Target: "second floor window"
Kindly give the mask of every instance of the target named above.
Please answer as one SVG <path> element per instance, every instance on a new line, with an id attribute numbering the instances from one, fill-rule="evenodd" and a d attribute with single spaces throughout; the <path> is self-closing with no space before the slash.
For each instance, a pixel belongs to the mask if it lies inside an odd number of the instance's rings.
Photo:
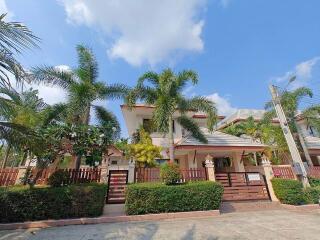
<path id="1" fill-rule="evenodd" d="M 148 132 L 149 133 L 157 132 L 157 130 L 152 121 L 152 119 L 143 119 L 143 126 L 144 130 Z M 173 119 L 172 129 L 173 127 L 173 132 L 175 132 L 175 122 Z"/>

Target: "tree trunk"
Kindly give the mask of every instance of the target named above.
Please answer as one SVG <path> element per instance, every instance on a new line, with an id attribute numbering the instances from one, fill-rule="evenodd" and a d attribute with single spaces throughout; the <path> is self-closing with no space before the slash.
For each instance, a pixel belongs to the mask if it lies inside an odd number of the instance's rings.
<path id="1" fill-rule="evenodd" d="M 85 115 L 84 123 L 85 125 L 89 125 L 90 119 L 90 113 L 91 107 L 89 104 L 86 108 Z"/>
<path id="2" fill-rule="evenodd" d="M 75 168 L 78 169 L 80 169 L 81 161 L 81 155 L 77 155 L 76 158 L 76 164 Z"/>
<path id="3" fill-rule="evenodd" d="M 170 116 L 169 119 L 169 130 L 168 134 L 169 140 L 169 154 L 170 162 L 173 163 L 174 163 L 174 140 L 173 127 L 172 116 Z"/>
<path id="4" fill-rule="evenodd" d="M 9 155 L 11 149 L 11 145 L 9 143 L 6 149 L 5 156 L 4 160 L 2 164 L 2 168 L 6 168 L 4 167 L 6 166 Z"/>

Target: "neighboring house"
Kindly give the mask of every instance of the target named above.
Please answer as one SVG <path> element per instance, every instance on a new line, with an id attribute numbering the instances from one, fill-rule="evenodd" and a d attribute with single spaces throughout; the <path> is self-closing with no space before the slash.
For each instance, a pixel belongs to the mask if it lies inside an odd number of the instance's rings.
<path id="1" fill-rule="evenodd" d="M 250 139 L 246 139 L 230 135 L 217 131 L 210 133 L 206 127 L 206 115 L 191 111 L 186 114 L 195 120 L 198 124 L 208 140 L 208 143 L 204 144 L 195 139 L 174 120 L 173 128 L 174 132 L 175 154 L 176 162 L 180 165 L 180 169 L 201 168 L 204 166 L 205 159 L 209 154 L 213 159 L 215 164 L 216 172 L 245 172 L 245 165 L 250 163 L 245 160 L 249 154 L 255 156 L 257 152 L 262 153 L 266 146 L 260 143 L 255 142 Z M 126 105 L 122 105 L 121 108 L 130 137 L 142 124 L 147 131 L 149 127 L 154 107 L 141 104 L 135 106 L 130 110 Z M 164 160 L 169 158 L 168 155 L 168 140 L 165 135 L 157 132 L 149 132 L 154 145 L 162 146 L 164 150 L 162 153 Z M 219 117 L 220 122 L 225 117 Z M 176 117 L 179 116 L 177 112 Z"/>
<path id="2" fill-rule="evenodd" d="M 297 124 L 300 128 L 306 143 L 309 153 L 314 165 L 320 165 L 320 136 L 318 132 L 312 127 L 307 124 L 306 119 L 305 120 L 301 114 L 296 117 Z M 256 121 L 260 121 L 263 117 L 265 110 L 245 109 L 239 109 L 233 114 L 225 118 L 217 124 L 217 130 L 221 130 L 231 125 L 240 123 L 240 122 L 244 121 L 249 117 L 253 117 Z M 273 122 L 275 124 L 280 124 L 278 119 L 274 117 Z M 303 155 L 302 158 L 305 162 L 305 158 Z"/>

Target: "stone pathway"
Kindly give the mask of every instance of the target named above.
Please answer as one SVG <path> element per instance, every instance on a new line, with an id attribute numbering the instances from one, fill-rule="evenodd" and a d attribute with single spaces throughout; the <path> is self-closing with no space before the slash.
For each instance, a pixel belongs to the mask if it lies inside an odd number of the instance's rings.
<path id="1" fill-rule="evenodd" d="M 118 216 L 122 216 L 126 215 L 125 210 L 125 205 L 123 204 L 106 204 L 104 208 L 103 215 L 104 216 L 113 216 L 111 217 Z"/>

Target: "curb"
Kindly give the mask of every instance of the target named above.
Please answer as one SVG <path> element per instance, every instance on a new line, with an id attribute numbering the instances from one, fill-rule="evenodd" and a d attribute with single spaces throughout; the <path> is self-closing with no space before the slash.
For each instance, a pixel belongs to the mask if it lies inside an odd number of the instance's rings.
<path id="1" fill-rule="evenodd" d="M 168 213 L 150 214 L 142 215 L 120 216 L 105 216 L 93 218 L 82 218 L 72 219 L 52 220 L 34 221 L 19 223 L 12 223 L 0 224 L 0 230 L 11 230 L 33 228 L 43 228 L 64 226 L 73 225 L 97 224 L 104 223 L 132 222 L 135 221 L 153 221 L 175 219 L 198 218 L 205 217 L 220 216 L 220 210 L 210 210 L 208 211 L 200 211 L 186 212 Z"/>
<path id="2" fill-rule="evenodd" d="M 315 210 L 320 210 L 320 206 L 319 204 L 315 204 L 299 205 L 293 205 L 285 204 L 281 204 L 282 207 L 289 210 L 298 210 L 302 211 Z"/>

